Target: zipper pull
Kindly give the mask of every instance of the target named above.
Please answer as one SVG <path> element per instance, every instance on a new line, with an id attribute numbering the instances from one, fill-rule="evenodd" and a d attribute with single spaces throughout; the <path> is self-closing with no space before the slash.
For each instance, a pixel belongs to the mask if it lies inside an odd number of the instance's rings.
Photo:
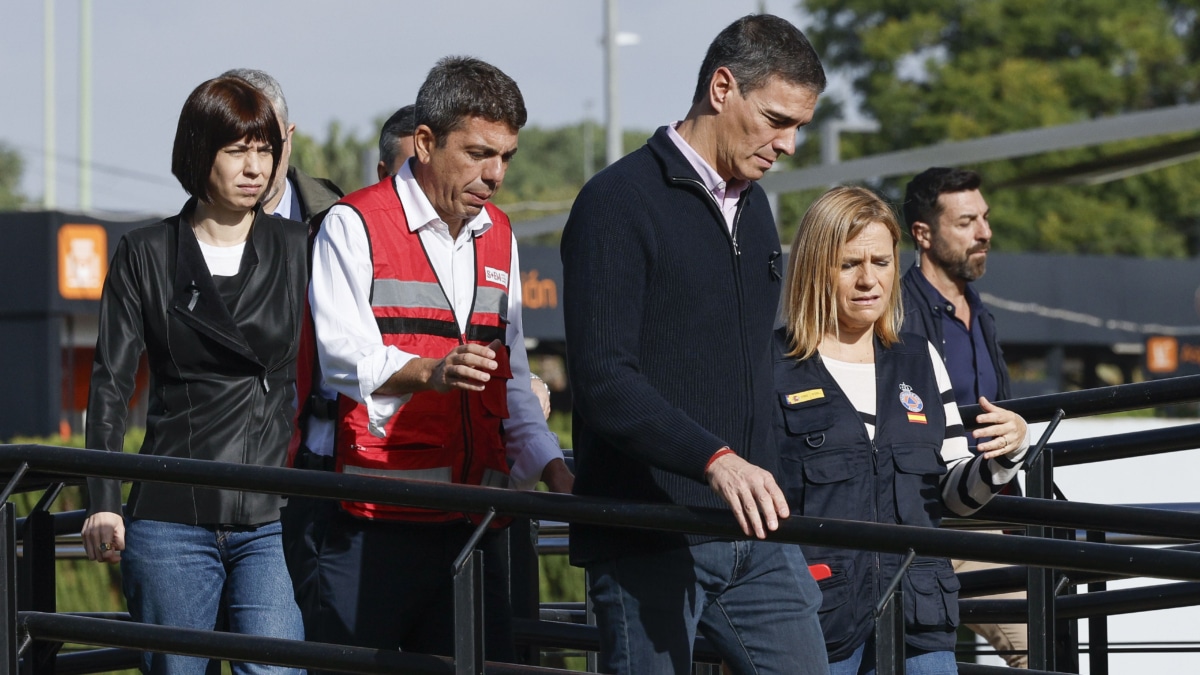
<path id="1" fill-rule="evenodd" d="M 264 388 L 265 393 L 269 393 L 270 389 L 266 373 L 261 376 L 261 381 Z"/>
<path id="2" fill-rule="evenodd" d="M 188 311 L 193 311 L 198 301 L 200 293 L 199 293 L 198 289 L 193 286 L 191 289 L 191 298 L 189 302 L 187 307 Z"/>

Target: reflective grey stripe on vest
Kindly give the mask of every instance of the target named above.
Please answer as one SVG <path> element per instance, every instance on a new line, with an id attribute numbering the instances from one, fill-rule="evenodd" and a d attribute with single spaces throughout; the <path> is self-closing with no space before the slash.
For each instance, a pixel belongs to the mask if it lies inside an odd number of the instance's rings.
<path id="1" fill-rule="evenodd" d="M 494 313 L 499 315 L 500 319 L 503 323 L 508 323 L 508 296 L 506 291 L 497 288 L 489 287 L 478 287 L 476 292 L 475 301 L 475 311 L 485 313 Z"/>
<path id="2" fill-rule="evenodd" d="M 392 279 L 377 279 L 373 282 L 371 303 L 373 307 L 390 307 L 425 308 L 452 311 L 440 285 L 434 282 L 403 281 Z"/>
<path id="3" fill-rule="evenodd" d="M 486 487 L 507 488 L 509 484 L 509 475 L 501 472 L 490 469 L 485 469 L 481 481 L 481 485 Z"/>
<path id="4" fill-rule="evenodd" d="M 426 469 L 404 470 L 395 470 L 361 467 L 349 465 L 344 465 L 343 472 L 349 474 L 398 479 L 420 480 L 433 482 L 452 483 L 451 467 L 438 467 Z M 483 473 L 481 486 L 504 488 L 508 487 L 510 477 L 502 472 L 486 468 Z"/>

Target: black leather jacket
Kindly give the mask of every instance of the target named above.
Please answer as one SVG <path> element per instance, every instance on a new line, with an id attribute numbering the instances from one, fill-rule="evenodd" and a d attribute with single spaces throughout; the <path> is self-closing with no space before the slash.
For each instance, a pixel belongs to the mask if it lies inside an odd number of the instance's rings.
<path id="1" fill-rule="evenodd" d="M 204 459 L 241 464 L 282 466 L 292 432 L 295 362 L 307 278 L 305 226 L 257 212 L 242 260 L 244 282 L 231 312 L 214 284 L 191 227 L 187 225 L 196 204 L 192 199 L 180 215 L 126 234 L 118 245 L 104 286 L 86 424 L 87 448 L 120 452 L 139 359 L 144 351 L 149 363 L 149 403 L 146 434 L 141 454 Z M 126 516 L 187 524 L 255 525 L 278 520 L 281 497 L 147 482 L 134 484 Z M 116 480 L 88 479 L 89 512 L 120 512 L 120 484 Z"/>

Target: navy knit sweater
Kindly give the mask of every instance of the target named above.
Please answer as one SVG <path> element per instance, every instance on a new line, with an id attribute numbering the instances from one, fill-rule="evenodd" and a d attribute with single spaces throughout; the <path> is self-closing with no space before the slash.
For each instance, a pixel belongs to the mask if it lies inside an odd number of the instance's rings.
<path id="1" fill-rule="evenodd" d="M 574 399 L 575 494 L 729 509 L 704 481 L 705 463 L 725 444 L 751 462 L 779 475 L 772 423 L 773 394 L 770 347 L 781 282 L 780 244 L 763 190 L 752 184 L 742 195 L 732 238 L 711 194 L 662 128 L 641 148 L 595 176 L 576 199 L 563 235 L 564 306 L 569 372 Z M 580 565 L 621 555 L 652 552 L 714 538 L 580 525 L 571 528 L 571 562 Z"/>

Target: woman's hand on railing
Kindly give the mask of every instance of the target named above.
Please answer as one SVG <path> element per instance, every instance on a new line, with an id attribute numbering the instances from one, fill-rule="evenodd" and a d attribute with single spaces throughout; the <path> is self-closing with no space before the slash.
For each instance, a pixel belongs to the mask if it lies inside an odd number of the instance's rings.
<path id="1" fill-rule="evenodd" d="M 990 440 L 977 446 L 977 450 L 987 459 L 1013 453 L 1028 447 L 1026 440 L 1027 424 L 1021 416 L 1007 409 L 999 407 L 980 396 L 979 403 L 984 412 L 976 417 L 976 422 L 982 426 L 972 432 L 973 438 L 990 438 Z"/>
<path id="2" fill-rule="evenodd" d="M 82 541 L 89 560 L 100 562 L 117 563 L 121 561 L 121 553 L 125 548 L 125 528 L 122 516 L 111 512 L 98 512 L 88 517 L 81 530 Z"/>

